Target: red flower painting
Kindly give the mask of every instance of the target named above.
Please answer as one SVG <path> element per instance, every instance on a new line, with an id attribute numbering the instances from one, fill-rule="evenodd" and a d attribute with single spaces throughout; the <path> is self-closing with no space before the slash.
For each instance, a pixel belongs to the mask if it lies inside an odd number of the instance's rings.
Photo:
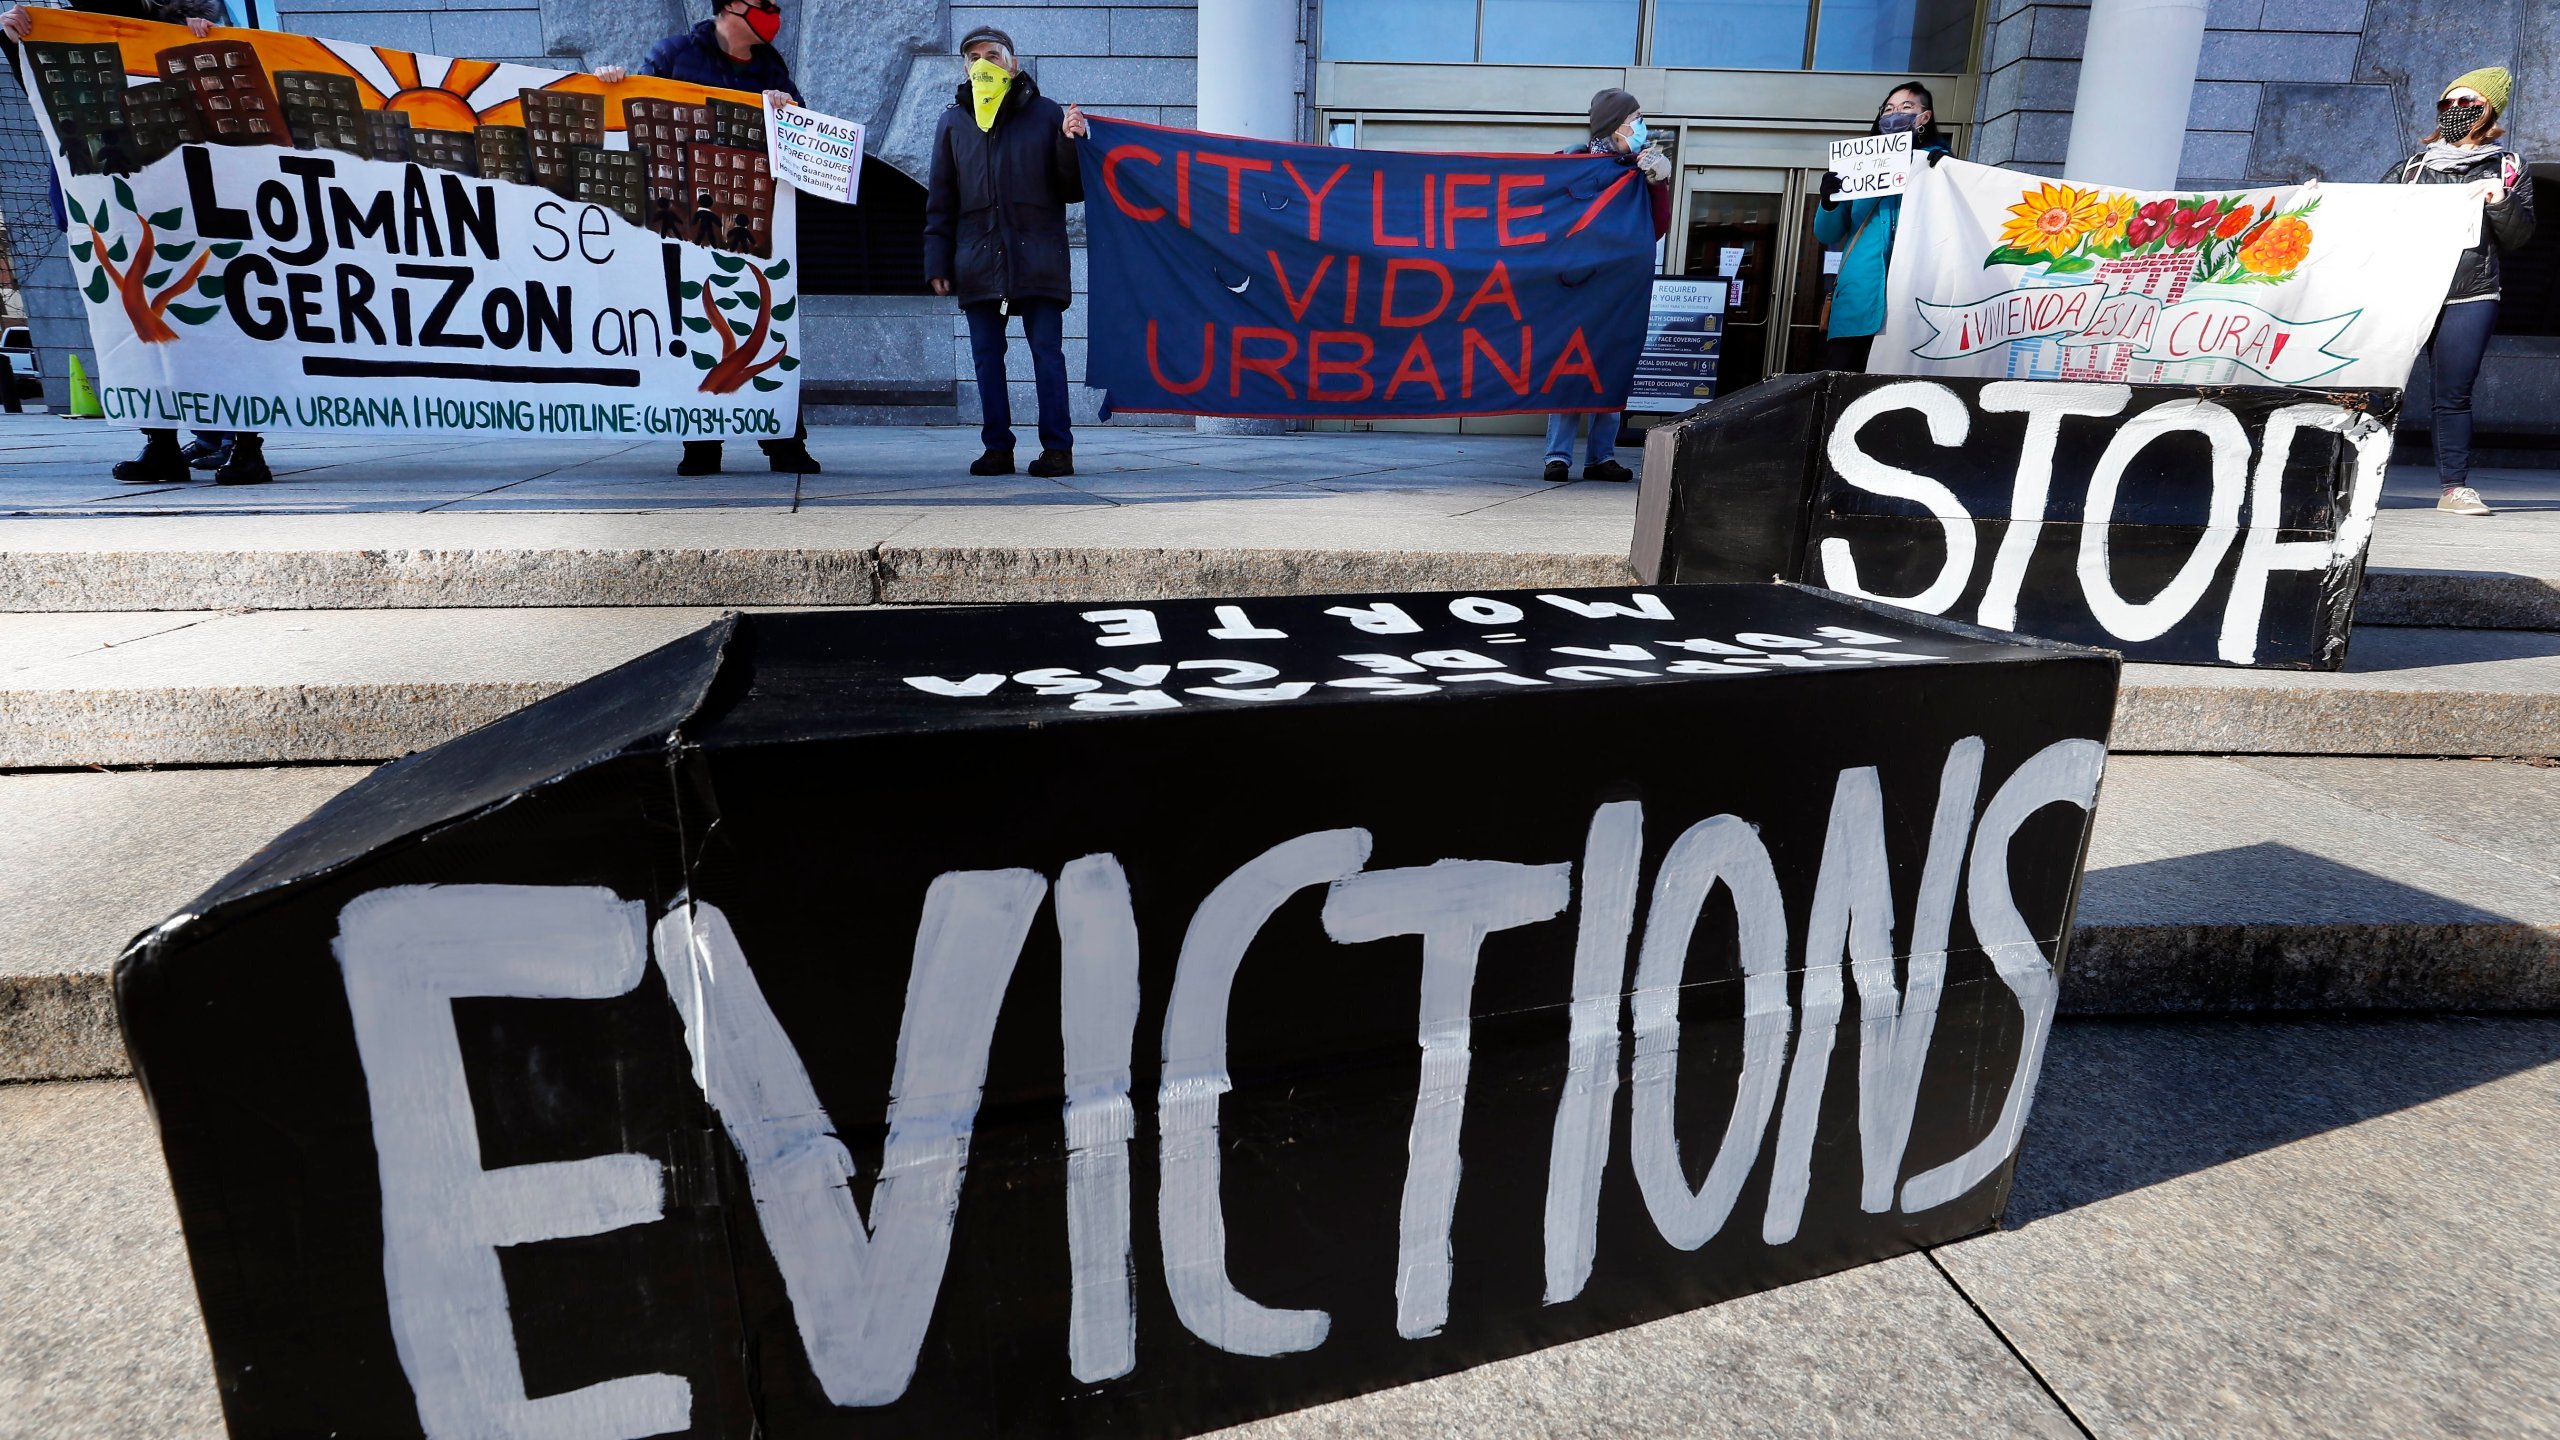
<path id="1" fill-rule="evenodd" d="M 2196 206 L 2178 209 L 2171 222 L 2169 248 L 2173 250 L 2192 248 L 2210 236 L 2221 217 L 2220 200 L 2212 200 Z"/>
<path id="2" fill-rule="evenodd" d="M 2179 203 L 2174 199 L 2162 199 L 2143 204 L 2126 227 L 2126 241 L 2136 247 L 2148 244 L 2167 233 L 2179 209 Z"/>

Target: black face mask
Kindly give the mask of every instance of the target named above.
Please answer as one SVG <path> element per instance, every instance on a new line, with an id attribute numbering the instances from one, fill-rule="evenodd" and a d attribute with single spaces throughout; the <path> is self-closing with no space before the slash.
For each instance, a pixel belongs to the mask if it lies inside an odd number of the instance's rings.
<path id="1" fill-rule="evenodd" d="M 2447 141 L 2457 141 L 2470 134 L 2487 114 L 2487 107 L 2478 105 L 2458 105 L 2439 112 L 2439 134 Z"/>

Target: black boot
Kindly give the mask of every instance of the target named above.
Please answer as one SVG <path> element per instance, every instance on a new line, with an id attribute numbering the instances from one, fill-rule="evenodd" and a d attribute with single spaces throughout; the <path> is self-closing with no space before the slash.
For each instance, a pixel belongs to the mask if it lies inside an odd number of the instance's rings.
<path id="1" fill-rule="evenodd" d="M 968 467 L 970 474 L 977 476 L 995 476 L 1012 474 L 1015 470 L 1013 451 L 988 449 Z"/>
<path id="2" fill-rule="evenodd" d="M 211 471 L 218 470 L 230 457 L 230 443 L 228 439 L 214 440 L 199 438 L 182 447 L 181 455 L 193 469 Z"/>
<path id="3" fill-rule="evenodd" d="M 136 460 L 116 463 L 111 470 L 113 479 L 126 484 L 172 485 L 187 483 L 192 477 L 174 432 L 170 430 L 146 430 L 146 445 Z"/>
<path id="4" fill-rule="evenodd" d="M 244 433 L 234 437 L 229 448 L 229 457 L 215 473 L 215 482 L 220 485 L 241 485 L 269 483 L 274 477 L 263 455 L 262 436 L 252 433 Z"/>
<path id="5" fill-rule="evenodd" d="M 1027 473 L 1035 477 L 1048 478 L 1073 475 L 1072 451 L 1044 449 L 1038 457 L 1026 467 Z"/>
<path id="6" fill-rule="evenodd" d="M 820 474 L 823 469 L 809 452 L 803 439 L 793 438 L 784 440 L 762 442 L 772 472 L 806 475 Z"/>
<path id="7" fill-rule="evenodd" d="M 723 441 L 685 441 L 677 473 L 681 476 L 700 476 L 720 473 L 723 465 Z"/>

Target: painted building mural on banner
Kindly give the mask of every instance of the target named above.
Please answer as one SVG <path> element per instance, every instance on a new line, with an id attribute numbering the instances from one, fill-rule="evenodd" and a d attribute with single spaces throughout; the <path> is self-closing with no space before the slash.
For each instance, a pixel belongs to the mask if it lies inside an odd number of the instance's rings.
<path id="1" fill-rule="evenodd" d="M 74 270 L 97 347 L 105 413 L 127 424 L 257 430 L 658 435 L 698 439 L 789 434 L 796 416 L 791 195 L 770 173 L 760 97 L 644 78 L 608 85 L 590 76 L 261 31 L 219 31 L 198 41 L 180 26 L 38 9 L 26 69 L 63 190 Z"/>
<path id="2" fill-rule="evenodd" d="M 1888 278 L 1887 321 L 1871 362 L 1877 372 L 2192 385 L 2337 385 L 2398 388 L 2426 341 L 2456 258 L 2477 234 L 2479 201 L 2452 188 L 2356 185 L 2166 194 L 2081 185 L 1952 161 L 1913 174 Z"/>

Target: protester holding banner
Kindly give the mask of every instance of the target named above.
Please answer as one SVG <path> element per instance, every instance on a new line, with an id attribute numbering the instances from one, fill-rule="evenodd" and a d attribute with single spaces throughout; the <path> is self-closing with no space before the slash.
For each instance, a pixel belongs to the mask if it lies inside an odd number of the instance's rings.
<path id="1" fill-rule="evenodd" d="M 262 484 L 272 479 L 258 435 L 206 430 L 196 431 L 194 441 L 181 448 L 174 429 L 145 429 L 145 449 L 136 459 L 115 464 L 110 474 L 122 483 L 164 485 L 187 483 L 196 469 L 213 471 L 217 484 Z M 185 26 L 196 39 L 206 39 L 214 25 L 227 20 L 222 0 L 83 0 L 63 8 Z M 26 6 L 14 5 L 0 11 L 0 34 L 24 42 L 33 27 Z"/>
<path id="2" fill-rule="evenodd" d="M 1898 194 L 1837 203 L 1838 176 L 1826 172 L 1814 230 L 1818 245 L 1844 251 L 1830 305 L 1823 359 L 1824 369 L 1864 372 L 1874 340 L 1886 320 L 1886 275 L 1904 199 Z M 1914 160 L 1927 155 L 1931 164 L 1948 152 L 1948 141 L 1935 122 L 1933 96 L 1927 87 L 1915 81 L 1897 86 L 1885 99 L 1871 128 L 1872 134 L 1914 133 Z"/>
<path id="3" fill-rule="evenodd" d="M 980 25 L 962 40 L 968 69 L 937 126 L 930 165 L 924 247 L 925 272 L 936 294 L 955 296 L 967 318 L 981 403 L 983 454 L 968 467 L 973 475 L 1013 474 L 1015 441 L 1005 363 L 1007 317 L 1020 315 L 1034 370 L 1041 454 L 1026 470 L 1039 477 L 1073 475 L 1071 413 L 1063 345 L 1063 314 L 1073 297 L 1065 208 L 1085 198 L 1074 141 L 1085 132 L 1083 117 L 1041 96 L 1035 79 L 1023 71 L 1007 32 Z"/>
<path id="4" fill-rule="evenodd" d="M 2512 94 L 2513 76 L 2505 68 L 2491 67 L 2470 71 L 2448 86 L 2437 101 L 2438 133 L 2428 144 L 2384 173 L 2384 183 L 2467 186 L 2484 205 L 2476 243 L 2461 257 L 2429 343 L 2433 385 L 2433 442 L 2442 491 L 2438 510 L 2481 517 L 2493 513 L 2469 481 L 2473 426 L 2472 393 L 2496 320 L 2501 297 L 2502 251 L 2513 251 L 2528 242 L 2535 228 L 2532 173 L 2524 159 L 2498 143 L 2506 133 L 2498 122 Z"/>
<path id="5" fill-rule="evenodd" d="M 642 74 L 701 86 L 758 92 L 774 108 L 801 103 L 802 97 L 785 61 L 773 44 L 782 27 L 782 10 L 776 0 L 713 0 L 713 17 L 655 43 L 641 65 Z M 817 475 L 822 469 L 806 448 L 807 428 L 803 419 L 789 438 L 759 441 L 773 472 Z M 696 476 L 720 473 L 723 466 L 723 441 L 685 440 L 678 475 Z M 604 66 L 593 72 L 610 85 L 628 77 L 622 67 Z"/>
<path id="6" fill-rule="evenodd" d="M 1672 209 L 1669 159 L 1652 147 L 1638 100 L 1627 90 L 1612 88 L 1597 91 L 1590 104 L 1588 142 L 1558 153 L 1572 155 L 1606 155 L 1641 171 L 1646 181 L 1654 237 L 1658 241 L 1668 232 Z M 1613 457 L 1624 412 L 1591 412 L 1584 480 L 1628 482 L 1636 477 Z M 1568 480 L 1580 413 L 1555 413 L 1547 416 L 1544 481 L 1557 484 Z"/>

